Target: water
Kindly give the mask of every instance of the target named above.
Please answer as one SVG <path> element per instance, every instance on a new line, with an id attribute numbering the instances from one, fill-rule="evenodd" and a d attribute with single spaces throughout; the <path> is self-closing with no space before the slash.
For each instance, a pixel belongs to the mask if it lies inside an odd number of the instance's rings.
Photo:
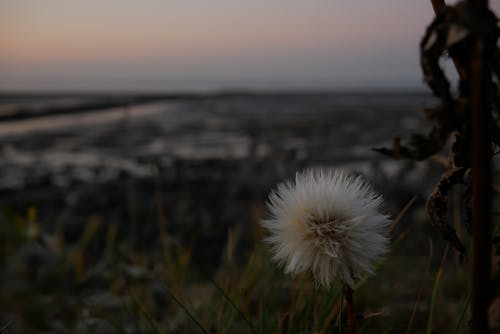
<path id="1" fill-rule="evenodd" d="M 169 165 L 178 160 L 267 160 L 279 162 L 291 160 L 312 164 L 343 164 L 376 158 L 370 148 L 389 144 L 393 135 L 402 135 L 425 127 L 420 111 L 421 107 L 433 103 L 428 95 L 413 93 L 371 93 L 326 94 L 268 94 L 214 95 L 173 100 L 169 99 L 108 109 L 73 112 L 0 122 L 0 143 L 2 151 L 0 157 L 0 188 L 23 188 L 38 178 L 51 178 L 55 185 L 66 186 L 74 182 L 100 182 L 116 178 L 123 172 L 139 178 L 152 176 L 151 163 Z M 0 106 L 0 115 L 49 110 L 83 104 L 96 97 L 77 96 L 23 98 L 4 98 Z"/>

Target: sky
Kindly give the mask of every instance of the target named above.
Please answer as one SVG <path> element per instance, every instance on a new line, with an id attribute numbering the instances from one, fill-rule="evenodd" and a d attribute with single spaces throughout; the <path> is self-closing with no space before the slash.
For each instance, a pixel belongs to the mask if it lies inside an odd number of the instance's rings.
<path id="1" fill-rule="evenodd" d="M 426 25 L 434 18 L 430 1 L 424 0 L 212 0 L 87 0 L 83 1 L 51 0 L 1 0 L 0 5 L 0 90 L 206 90 L 229 89 L 318 89 L 419 87 L 422 83 L 418 59 L 418 44 Z M 490 1 L 497 14 L 500 9 L 500 0 Z"/>

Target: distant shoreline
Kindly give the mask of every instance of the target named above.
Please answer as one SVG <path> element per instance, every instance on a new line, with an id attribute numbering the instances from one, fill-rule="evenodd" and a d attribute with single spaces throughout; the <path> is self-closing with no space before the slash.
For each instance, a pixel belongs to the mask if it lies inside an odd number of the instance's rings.
<path id="1" fill-rule="evenodd" d="M 213 97 L 248 96 L 273 96 L 302 95 L 306 96 L 310 95 L 314 96 L 321 95 L 398 95 L 402 94 L 415 95 L 429 95 L 430 91 L 426 89 L 417 87 L 405 88 L 385 88 L 365 88 L 353 89 L 349 88 L 341 89 L 270 89 L 266 90 L 254 89 L 222 89 L 206 91 L 199 91 L 195 90 L 189 91 L 158 91 L 154 90 L 148 91 L 120 90 L 62 90 L 58 91 L 50 90 L 0 90 L 0 102 L 6 98 L 21 97 L 19 98 L 70 97 L 122 97 L 124 96 L 141 98 L 184 99 Z"/>
<path id="2" fill-rule="evenodd" d="M 176 93 L 154 92 L 149 93 L 129 92 L 85 92 L 81 91 L 69 92 L 0 92 L 0 122 L 26 120 L 41 117 L 90 112 L 91 111 L 106 110 L 131 107 L 136 105 L 153 103 L 163 101 L 189 101 L 218 99 L 237 98 L 241 97 L 248 98 L 272 98 L 295 97 L 336 97 L 393 97 L 398 96 L 421 97 L 431 97 L 430 93 L 423 90 L 382 90 L 378 91 L 374 90 L 345 91 L 337 90 L 328 91 L 286 90 L 261 91 L 255 90 L 225 90 L 211 92 L 180 92 Z"/>

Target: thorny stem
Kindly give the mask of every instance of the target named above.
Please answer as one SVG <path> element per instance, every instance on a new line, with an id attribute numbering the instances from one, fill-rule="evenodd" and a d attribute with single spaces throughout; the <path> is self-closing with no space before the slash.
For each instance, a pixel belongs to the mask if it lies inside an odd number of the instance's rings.
<path id="1" fill-rule="evenodd" d="M 347 303 L 348 319 L 348 329 L 349 334 L 355 334 L 357 331 L 357 323 L 354 305 L 353 294 L 353 290 L 348 284 L 344 284 L 344 295 Z"/>

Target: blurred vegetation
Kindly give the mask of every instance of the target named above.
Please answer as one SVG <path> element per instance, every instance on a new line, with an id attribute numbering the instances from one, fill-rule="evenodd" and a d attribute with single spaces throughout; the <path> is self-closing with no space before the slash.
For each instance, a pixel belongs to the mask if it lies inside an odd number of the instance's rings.
<path id="1" fill-rule="evenodd" d="M 315 287 L 310 276 L 287 277 L 273 263 L 257 222 L 265 213 L 255 205 L 255 223 L 251 231 L 252 246 L 241 247 L 246 232 L 236 226 L 228 232 L 226 247 L 220 259 L 214 259 L 208 272 L 192 258 L 191 248 L 183 246 L 172 236 L 163 235 L 161 241 L 146 250 L 134 248 L 127 238 L 118 238 L 117 227 L 104 225 L 98 216 L 91 216 L 79 238 L 68 238 L 61 227 L 49 233 L 38 224 L 36 208 L 32 208 L 22 215 L 4 210 L 0 214 L 1 273 L 0 278 L 0 326 L 4 333 L 209 333 L 338 333 L 346 331 L 344 306 L 341 302 L 342 290 L 339 284 L 326 291 Z M 403 215 L 412 223 L 399 224 L 392 229 L 393 251 L 377 270 L 377 275 L 363 280 L 356 289 L 355 298 L 362 333 L 420 333 L 436 331 L 440 333 L 464 333 L 467 328 L 469 295 L 467 291 L 469 262 L 459 263 L 458 258 L 440 239 L 418 237 L 416 231 L 425 227 L 424 203 L 419 200 Z"/>

